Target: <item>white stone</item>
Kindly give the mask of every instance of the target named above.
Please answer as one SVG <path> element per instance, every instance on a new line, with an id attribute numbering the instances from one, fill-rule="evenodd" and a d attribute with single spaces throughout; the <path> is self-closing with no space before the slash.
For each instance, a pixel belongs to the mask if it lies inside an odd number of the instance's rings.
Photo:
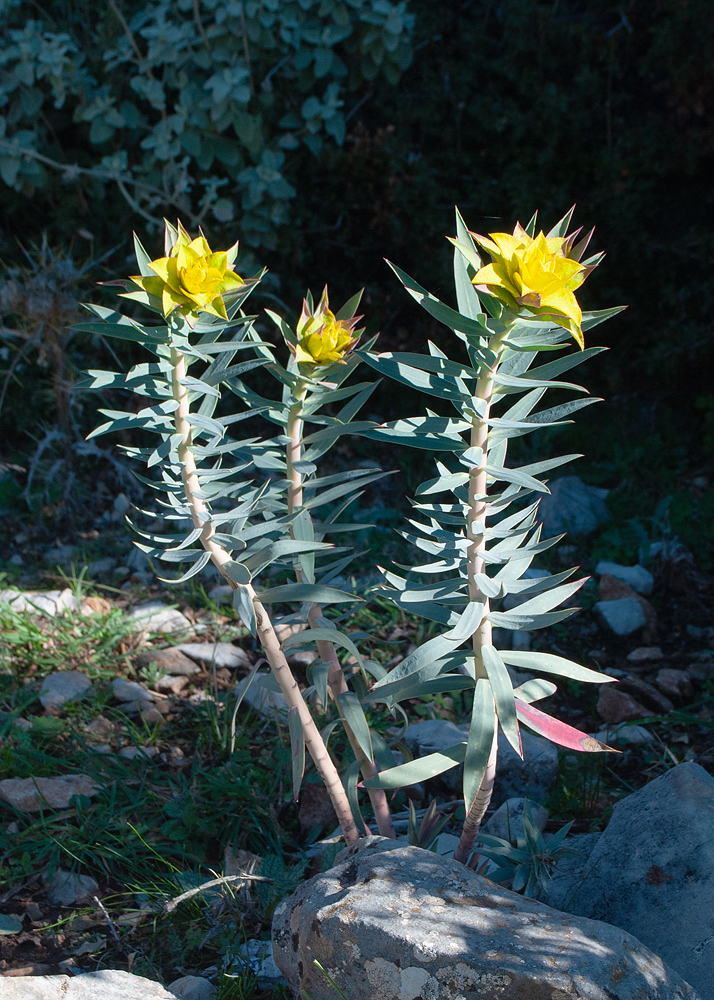
<path id="1" fill-rule="evenodd" d="M 0 1000 L 176 1000 L 177 994 L 168 991 L 159 983 L 119 970 L 101 970 L 96 972 L 84 973 L 74 976 L 63 975 L 43 976 L 0 977 Z"/>
<path id="2" fill-rule="evenodd" d="M 158 600 L 152 600 L 136 606 L 129 611 L 127 616 L 136 623 L 137 628 L 145 629 L 150 632 L 165 633 L 173 633 L 185 631 L 190 631 L 193 627 L 190 621 L 179 611 Z"/>
<path id="3" fill-rule="evenodd" d="M 632 634 L 646 624 L 645 616 L 641 606 L 636 599 L 630 597 L 598 602 L 594 605 L 594 609 L 606 626 L 617 635 L 624 636 Z"/>
<path id="4" fill-rule="evenodd" d="M 481 832 L 516 844 L 518 837 L 523 838 L 525 834 L 523 818 L 525 799 L 521 797 L 513 797 L 505 801 L 481 827 Z M 533 821 L 538 830 L 544 831 L 549 817 L 548 811 L 541 805 L 531 802 L 530 809 Z"/>
<path id="5" fill-rule="evenodd" d="M 183 643 L 174 647 L 198 663 L 210 669 L 214 664 L 217 669 L 224 668 L 251 667 L 251 661 L 247 653 L 243 649 L 226 642 L 206 643 Z"/>
<path id="6" fill-rule="evenodd" d="M 97 893 L 99 889 L 97 881 L 91 876 L 72 873 L 61 868 L 57 868 L 46 890 L 47 900 L 53 905 L 59 905 L 68 906 L 86 899 Z"/>
<path id="7" fill-rule="evenodd" d="M 334 990 L 314 962 L 318 960 L 348 1000 L 499 1000 L 695 1000 L 697 994 L 676 973 L 631 935 L 606 923 L 566 914 L 497 886 L 458 863 L 414 847 L 396 847 L 384 838 L 367 838 L 338 855 L 336 867 L 309 880 L 276 907 L 272 929 L 274 958 L 296 996 L 308 995 L 313 1000 L 334 1000 Z"/>
<path id="8" fill-rule="evenodd" d="M 91 688 L 92 684 L 88 676 L 80 671 L 59 671 L 49 675 L 44 679 L 40 689 L 40 701 L 45 709 L 60 710 L 67 702 L 80 698 Z"/>
<path id="9" fill-rule="evenodd" d="M 654 577 L 646 568 L 638 564 L 634 566 L 625 566 L 612 562 L 601 560 L 596 567 L 596 574 L 601 575 L 608 574 L 624 582 L 637 592 L 645 596 L 652 593 L 654 582 Z"/>
<path id="10" fill-rule="evenodd" d="M 607 921 L 635 935 L 658 954 L 708 1000 L 714 999 L 714 838 L 714 778 L 696 763 L 680 763 L 616 804 L 611 820 L 586 862 L 592 873 L 574 897 L 570 910 L 580 915 Z"/>

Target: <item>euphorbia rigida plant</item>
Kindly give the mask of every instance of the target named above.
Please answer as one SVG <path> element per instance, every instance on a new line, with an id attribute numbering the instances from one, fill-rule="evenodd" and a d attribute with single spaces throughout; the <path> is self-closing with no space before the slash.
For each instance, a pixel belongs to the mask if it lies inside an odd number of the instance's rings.
<path id="1" fill-rule="evenodd" d="M 153 260 L 135 240 L 139 274 L 120 284 L 128 290 L 122 295 L 160 317 L 150 326 L 98 305 L 87 306 L 98 321 L 82 325 L 85 331 L 137 342 L 154 356 L 152 361 L 135 365 L 128 373 L 90 371 L 90 387 L 129 389 L 148 403 L 136 412 L 100 410 L 108 419 L 90 437 L 129 428 L 158 436 L 157 446 L 124 448 L 129 456 L 145 464 L 149 474 L 137 477 L 164 498 L 157 500 L 163 517 L 176 523 L 177 533 L 160 535 L 135 528 L 144 541 L 137 544 L 151 557 L 174 564 L 190 562 L 187 572 L 166 582 L 182 583 L 212 562 L 234 590 L 234 605 L 246 627 L 260 640 L 275 683 L 286 699 L 293 765 L 293 790 L 296 798 L 303 778 L 306 748 L 328 791 L 347 843 L 359 838 L 356 781 L 376 777 L 379 766 L 391 767 L 395 761 L 383 740 L 369 729 L 358 693 L 350 688 L 335 648 L 347 649 L 359 669 L 352 683 L 362 695 L 371 676 L 382 677 L 384 669 L 360 656 L 355 633 L 345 635 L 324 608 L 355 603 L 356 597 L 329 584 L 353 558 L 349 546 L 336 547 L 324 538 L 360 527 L 339 522 L 340 516 L 363 486 L 383 474 L 377 469 L 362 469 L 318 477 L 316 463 L 342 435 L 373 426 L 354 419 L 374 387 L 371 383 L 344 384 L 361 361 L 353 349 L 362 331 L 356 329 L 359 294 L 334 314 L 325 291 L 317 306 L 308 295 L 295 332 L 277 315 L 271 315 L 284 335 L 289 361 L 282 366 L 271 346 L 260 339 L 242 306 L 262 275 L 243 280 L 234 270 L 238 244 L 224 252 L 212 252 L 203 235 L 192 239 L 184 229 L 166 224 L 164 257 Z M 356 758 L 342 780 L 307 704 L 311 694 L 323 708 L 331 697 L 340 716 L 329 728 L 342 724 Z M 309 689 L 302 693 L 286 659 L 288 649 L 315 643 L 320 658 L 310 666 Z M 257 414 L 278 426 L 275 438 L 230 439 L 227 428 Z M 278 401 L 260 396 L 246 386 L 241 376 L 261 366 L 282 384 L 282 397 Z M 273 563 L 295 571 L 295 582 L 257 591 L 256 576 Z M 370 794 L 380 833 L 394 835 L 384 790 L 372 789 Z M 300 609 L 282 617 L 281 624 L 298 624 L 281 643 L 266 605 L 297 604 Z M 221 388 L 230 390 L 243 404 L 239 412 L 215 416 Z M 321 411 L 328 404 L 338 408 L 330 416 Z M 234 363 L 237 354 L 249 359 Z M 139 512 L 154 517 L 157 511 Z"/>
<path id="2" fill-rule="evenodd" d="M 389 708 L 407 699 L 440 692 L 473 691 L 473 705 L 468 739 L 450 749 L 396 766 L 364 781 L 366 788 L 392 789 L 428 779 L 464 762 L 465 823 L 455 858 L 467 863 L 492 794 L 497 757 L 499 727 L 515 751 L 522 757 L 521 725 L 561 746 L 586 753 L 610 750 L 597 740 L 549 716 L 532 704 L 557 690 L 551 680 L 536 678 L 514 689 L 507 665 L 587 683 L 605 683 L 613 679 L 548 652 L 499 650 L 493 645 L 493 627 L 532 631 L 562 621 L 577 609 L 560 607 L 584 584 L 585 578 L 571 581 L 574 569 L 534 578 L 528 571 L 535 557 L 555 545 L 560 538 L 541 538 L 537 497 L 550 492 L 542 476 L 578 456 L 566 455 L 519 467 L 506 464 L 509 441 L 540 429 L 562 425 L 569 415 L 596 400 L 581 397 L 546 409 L 536 409 L 549 389 L 587 393 L 582 387 L 557 378 L 602 350 L 584 347 L 584 332 L 621 310 L 617 308 L 582 314 L 575 292 L 603 255 L 582 259 L 590 238 L 567 233 L 572 211 L 547 234 L 536 232 L 536 218 L 527 227 L 483 237 L 469 232 L 457 210 L 454 267 L 458 311 L 448 307 L 392 264 L 395 274 L 415 300 L 458 337 L 454 360 L 430 342 L 429 353 L 374 354 L 364 349 L 359 355 L 380 373 L 453 405 L 457 415 L 448 417 L 428 410 L 425 415 L 395 421 L 365 432 L 375 439 L 452 454 L 453 461 L 437 461 L 437 476 L 418 487 L 411 529 L 403 535 L 428 559 L 409 568 L 405 576 L 386 570 L 383 592 L 401 608 L 448 628 L 426 642 L 374 684 L 364 700 L 368 705 L 382 700 Z M 572 346 L 578 347 L 552 360 L 540 360 Z M 501 603 L 508 594 L 518 598 L 506 610 Z"/>

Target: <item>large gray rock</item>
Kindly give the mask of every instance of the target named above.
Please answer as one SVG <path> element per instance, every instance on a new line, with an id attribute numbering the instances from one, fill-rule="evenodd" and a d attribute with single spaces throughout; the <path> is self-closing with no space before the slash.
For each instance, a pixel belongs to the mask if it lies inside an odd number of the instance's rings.
<path id="1" fill-rule="evenodd" d="M 589 863 L 589 859 L 601 836 L 600 832 L 575 835 L 567 838 L 563 845 L 570 853 L 559 859 L 548 883 L 547 892 L 547 901 L 550 906 L 562 910 L 570 910 L 577 895 L 594 870 Z"/>
<path id="2" fill-rule="evenodd" d="M 372 842 L 347 852 L 344 862 L 306 882 L 276 908 L 273 923 L 274 959 L 297 996 L 305 993 L 313 1000 L 334 1000 L 335 992 L 314 963 L 317 959 L 349 1000 L 479 1000 L 494 997 L 505 1000 L 694 1000 L 696 993 L 684 980 L 630 934 L 610 925 L 562 913 L 501 888 L 458 863 L 413 847 L 389 849 L 390 841 Z"/>
<path id="3" fill-rule="evenodd" d="M 704 1000 L 714 1000 L 714 797 L 714 778 L 696 763 L 682 763 L 616 804 L 610 823 L 587 860 L 592 872 L 576 894 L 570 908 L 574 913 L 607 921 L 636 935 L 698 989 Z"/>
<path id="4" fill-rule="evenodd" d="M 92 684 L 88 676 L 80 671 L 58 671 L 47 676 L 43 681 L 40 691 L 40 701 L 44 708 L 54 711 L 59 711 L 67 702 L 80 698 L 91 688 Z"/>
<path id="5" fill-rule="evenodd" d="M 168 991 L 160 984 L 124 971 L 103 970 L 70 977 L 66 975 L 44 976 L 0 977 L 0 1000 L 176 1000 L 177 994 Z"/>
<path id="6" fill-rule="evenodd" d="M 540 500 L 539 515 L 543 523 L 543 536 L 548 537 L 565 532 L 575 535 L 589 535 L 609 519 L 609 512 L 605 502 L 609 490 L 587 485 L 577 476 L 565 476 L 552 481 L 548 485 L 551 492 Z"/>

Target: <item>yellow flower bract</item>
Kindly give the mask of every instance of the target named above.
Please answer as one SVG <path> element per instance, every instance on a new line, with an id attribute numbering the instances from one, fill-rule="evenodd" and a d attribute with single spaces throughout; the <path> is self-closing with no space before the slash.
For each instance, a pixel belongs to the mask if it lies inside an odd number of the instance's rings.
<path id="1" fill-rule="evenodd" d="M 356 342 L 353 332 L 359 317 L 338 320 L 329 306 L 326 288 L 317 307 L 311 314 L 305 302 L 297 329 L 297 342 L 295 346 L 295 356 L 298 363 L 325 365 L 332 363 L 341 362 Z"/>
<path id="2" fill-rule="evenodd" d="M 534 239 L 518 224 L 512 234 L 494 233 L 487 238 L 475 235 L 477 242 L 492 255 L 493 261 L 477 272 L 472 281 L 511 308 L 525 307 L 532 312 L 546 316 L 569 331 L 582 349 L 584 342 L 582 328 L 582 313 L 574 293 L 587 277 L 588 268 L 568 256 L 569 239 L 560 237 L 546 237 L 542 231 Z"/>
<path id="3" fill-rule="evenodd" d="M 177 240 L 167 257 L 160 258 L 148 263 L 157 276 L 132 276 L 131 280 L 140 286 L 151 296 L 160 300 L 164 317 L 177 309 L 185 315 L 196 315 L 200 312 L 206 312 L 223 319 L 227 319 L 223 295 L 244 286 L 244 281 L 232 268 L 232 262 L 235 258 L 237 244 L 230 251 L 212 252 L 208 243 L 203 235 L 192 240 L 179 222 Z"/>

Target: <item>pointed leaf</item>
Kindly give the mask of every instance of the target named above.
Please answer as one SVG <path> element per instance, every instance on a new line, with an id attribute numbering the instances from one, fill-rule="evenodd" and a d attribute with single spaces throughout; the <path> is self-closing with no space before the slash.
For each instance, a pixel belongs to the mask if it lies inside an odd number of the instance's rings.
<path id="1" fill-rule="evenodd" d="M 382 772 L 375 776 L 362 782 L 360 787 L 392 789 L 402 787 L 427 780 L 452 768 L 463 762 L 465 757 L 467 744 L 465 741 L 451 748 L 419 758 Z"/>
<path id="2" fill-rule="evenodd" d="M 516 699 L 516 708 L 518 716 L 522 723 L 538 734 L 559 745 L 573 750 L 587 752 L 617 752 L 605 744 L 585 733 L 563 723 L 519 699 Z"/>
<path id="3" fill-rule="evenodd" d="M 253 593 L 245 586 L 239 585 L 233 593 L 233 607 L 238 614 L 241 620 L 252 636 L 256 636 L 257 628 L 256 615 L 253 600 Z"/>
<path id="4" fill-rule="evenodd" d="M 370 761 L 373 761 L 373 752 L 369 726 L 358 697 L 352 690 L 339 694 L 337 700 L 345 722 L 351 729 L 360 747 Z"/>
<path id="5" fill-rule="evenodd" d="M 500 654 L 505 663 L 526 669 L 531 669 L 566 677 L 570 679 L 587 683 L 615 683 L 616 678 L 580 665 L 562 657 L 549 653 L 539 652 L 503 650 Z"/>
<path id="6" fill-rule="evenodd" d="M 465 760 L 463 786 L 465 806 L 467 815 L 471 808 L 481 786 L 493 750 L 497 719 L 492 689 L 486 678 L 479 678 L 476 685 Z"/>
<path id="7" fill-rule="evenodd" d="M 523 754 L 517 718 L 515 709 L 513 689 L 509 674 L 497 650 L 491 645 L 483 645 L 481 652 L 495 702 L 498 719 L 504 734 L 515 751 L 522 758 Z"/>
<path id="8" fill-rule="evenodd" d="M 359 602 L 363 600 L 343 591 L 333 588 L 316 584 L 289 584 L 278 586 L 261 592 L 257 597 L 264 603 L 276 603 L 297 601 L 301 602 L 308 601 L 319 604 L 330 604 Z"/>
<path id="9" fill-rule="evenodd" d="M 297 707 L 292 706 L 288 709 L 287 718 L 291 747 L 291 762 L 293 799 L 297 802 L 305 768 L 305 745 L 302 725 Z"/>

